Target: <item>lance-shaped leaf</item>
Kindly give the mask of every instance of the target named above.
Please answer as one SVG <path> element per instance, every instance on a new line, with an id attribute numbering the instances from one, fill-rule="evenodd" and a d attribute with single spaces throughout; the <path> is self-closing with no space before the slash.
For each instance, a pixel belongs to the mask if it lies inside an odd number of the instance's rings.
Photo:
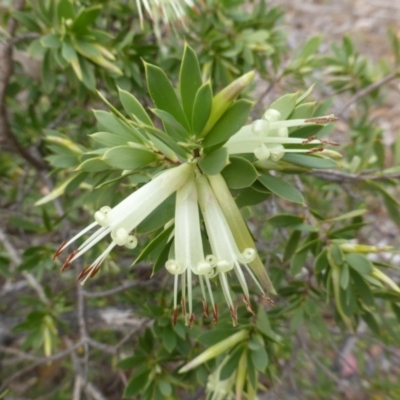
<path id="1" fill-rule="evenodd" d="M 132 147 L 128 146 L 119 146 L 109 149 L 104 155 L 102 159 L 109 165 L 115 168 L 126 170 L 133 170 L 144 166 L 153 162 L 159 158 L 159 156 L 153 152 L 145 149 Z"/>

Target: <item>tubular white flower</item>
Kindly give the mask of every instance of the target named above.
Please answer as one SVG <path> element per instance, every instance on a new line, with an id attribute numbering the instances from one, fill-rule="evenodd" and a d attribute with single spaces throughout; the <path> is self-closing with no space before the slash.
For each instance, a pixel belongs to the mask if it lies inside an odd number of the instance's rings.
<path id="1" fill-rule="evenodd" d="M 328 116 L 315 118 L 305 119 L 279 120 L 281 114 L 276 110 L 268 109 L 262 119 L 254 121 L 252 124 L 244 126 L 234 135 L 229 139 L 225 146 L 230 154 L 254 153 L 258 160 L 265 160 L 270 158 L 274 161 L 278 161 L 283 157 L 285 153 L 308 153 L 311 149 L 285 149 L 283 145 L 288 144 L 306 144 L 323 145 L 325 141 L 313 138 L 309 139 L 288 137 L 288 128 L 318 123 L 323 124 L 334 120 L 333 116 Z"/>
<path id="2" fill-rule="evenodd" d="M 177 276 L 182 274 L 182 303 L 185 319 L 188 326 L 192 324 L 194 317 L 192 309 L 192 274 L 200 275 L 200 283 L 202 287 L 204 312 L 208 315 L 208 309 L 204 289 L 203 279 L 205 279 L 211 300 L 213 300 L 209 279 L 214 273 L 215 258 L 212 256 L 205 257 L 202 242 L 199 216 L 197 191 L 194 179 L 189 179 L 177 192 L 175 213 L 174 248 L 174 259 L 167 260 L 166 268 L 171 274 L 175 275 L 174 290 L 174 323 L 176 322 L 177 312 L 177 305 L 178 281 Z M 217 319 L 215 305 L 213 304 L 214 319 Z M 186 314 L 186 298 L 188 305 L 188 314 Z"/>
<path id="3" fill-rule="evenodd" d="M 124 246 L 131 249 L 137 246 L 137 238 L 129 233 L 139 224 L 157 207 L 184 184 L 193 173 L 195 167 L 191 164 L 187 163 L 178 167 L 170 169 L 160 174 L 151 181 L 139 189 L 134 192 L 113 208 L 107 207 L 103 207 L 94 214 L 95 222 L 91 224 L 80 232 L 67 242 L 63 243 L 54 255 L 54 260 L 69 245 L 95 227 L 100 226 L 87 240 L 68 256 L 61 270 L 63 271 L 68 268 L 71 263 L 91 248 L 107 235 L 110 234 L 112 241 L 105 251 L 91 264 L 82 271 L 78 278 L 79 279 L 94 275 L 98 270 L 100 265 L 115 245 Z"/>
<path id="4" fill-rule="evenodd" d="M 212 251 L 216 259 L 216 267 L 225 299 L 229 307 L 234 324 L 237 322 L 236 309 L 233 303 L 229 288 L 228 279 L 228 272 L 234 270 L 244 293 L 244 300 L 248 309 L 251 311 L 249 299 L 249 290 L 245 278 L 241 269 L 240 264 L 246 265 L 255 259 L 256 255 L 256 251 L 252 248 L 248 248 L 240 253 L 232 233 L 218 202 L 207 180 L 204 176 L 199 176 L 196 181 L 199 195 L 199 201 Z"/>

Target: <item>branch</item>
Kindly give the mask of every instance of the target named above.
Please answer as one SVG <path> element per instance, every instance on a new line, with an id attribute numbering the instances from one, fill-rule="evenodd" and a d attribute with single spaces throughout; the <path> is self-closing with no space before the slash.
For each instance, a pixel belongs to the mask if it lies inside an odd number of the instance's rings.
<path id="1" fill-rule="evenodd" d="M 336 115 L 340 116 L 354 103 L 355 103 L 370 93 L 387 83 L 399 77 L 400 73 L 399 72 L 395 72 L 395 73 L 390 74 L 378 81 L 373 83 L 365 88 L 356 93 L 351 99 L 350 98 L 339 111 Z"/>
<path id="2" fill-rule="evenodd" d="M 128 289 L 139 287 L 143 287 L 150 286 L 155 284 L 154 280 L 148 280 L 150 281 L 140 282 L 130 282 L 109 290 L 98 292 L 93 292 L 83 291 L 83 293 L 84 297 L 89 298 L 95 298 L 111 296 L 120 292 L 124 291 Z"/>

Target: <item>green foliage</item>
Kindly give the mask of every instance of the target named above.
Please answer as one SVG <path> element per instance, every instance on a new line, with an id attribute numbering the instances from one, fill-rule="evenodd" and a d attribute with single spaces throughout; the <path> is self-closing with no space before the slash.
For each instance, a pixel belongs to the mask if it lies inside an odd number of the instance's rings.
<path id="1" fill-rule="evenodd" d="M 109 386 L 117 398 L 163 399 L 182 398 L 204 386 L 210 399 L 220 394 L 252 399 L 285 378 L 285 368 L 296 365 L 292 378 L 305 393 L 318 393 L 319 398 L 333 398 L 336 388 L 319 368 L 311 375 L 304 341 L 321 346 L 324 353 L 315 355 L 330 371 L 329 350 L 334 342 L 361 330 L 364 336 L 389 348 L 397 345 L 400 320 L 400 294 L 398 272 L 400 137 L 394 133 L 390 145 L 374 112 L 387 96 L 387 86 L 373 85 L 386 76 L 389 81 L 399 76 L 400 52 L 399 39 L 394 30 L 388 33 L 393 56 L 379 63 L 359 51 L 355 41 L 346 36 L 323 54 L 318 51 L 328 38 L 313 36 L 292 52 L 285 40 L 282 10 L 270 7 L 263 1 L 209 0 L 185 6 L 186 19 L 171 32 L 165 25 L 158 36 L 148 15 L 141 24 L 135 2 L 51 0 L 37 0 L 2 16 L 3 22 L 18 21 L 14 39 L 2 38 L 11 48 L 31 55 L 40 73 L 28 73 L 25 65 L 15 61 L 2 101 L 8 108 L 1 116 L 10 132 L 4 142 L 0 161 L 2 225 L 0 230 L 1 322 L 14 324 L 4 339 L 0 328 L 2 359 L 0 398 L 25 396 L 17 386 L 29 375 L 17 375 L 26 369 L 38 383 L 33 389 L 26 378 L 30 397 L 70 398 L 79 379 L 85 380 L 81 390 L 100 390 L 107 398 Z M 105 258 L 97 277 L 85 286 L 75 285 L 76 271 L 67 271 L 59 278 L 59 262 L 51 258 L 60 243 L 71 238 L 93 219 L 88 217 L 105 205 L 113 206 L 166 170 L 187 162 L 195 164 L 197 173 L 209 176 L 209 182 L 221 176 L 233 197 L 231 204 L 218 198 L 235 240 L 244 248 L 256 247 L 262 250 L 243 275 L 255 275 L 266 293 L 256 285 L 249 285 L 249 298 L 243 297 L 243 280 L 234 273 L 227 274 L 234 307 L 210 308 L 200 285 L 193 285 L 193 321 L 173 314 L 174 295 L 170 278 L 165 275 L 165 263 L 176 255 L 173 242 L 176 195 L 172 194 L 134 228 L 140 243 L 134 250 L 118 246 Z M 257 151 L 229 152 L 229 142 L 243 129 L 253 134 L 257 120 L 270 122 L 267 138 L 285 139 L 283 155 L 270 142 L 265 145 L 274 156 L 262 158 Z M 340 128 L 333 133 L 340 147 L 334 152 L 329 137 L 336 128 L 330 115 L 332 101 L 318 103 L 313 100 L 326 96 L 325 84 L 342 105 Z M 369 393 L 397 399 L 400 387 L 392 382 L 390 389 L 368 376 Z M 286 136 L 266 118 L 261 103 L 280 113 L 278 123 L 288 124 Z M 209 281 L 215 304 L 223 304 L 226 297 L 216 276 Z M 110 306 L 125 313 L 121 324 L 98 314 Z M 365 370 L 365 355 L 373 352 L 359 338 L 358 367 Z M 94 261 L 108 247 L 99 241 L 83 258 Z M 258 99 L 253 88 L 267 82 L 269 97 Z M 212 252 L 207 230 L 202 228 L 202 243 L 208 255 Z M 354 96 L 350 113 L 346 95 Z M 183 298 L 190 295 L 177 286 Z M 79 258 L 72 263 L 82 269 Z M 295 125 L 298 119 L 312 120 Z"/>

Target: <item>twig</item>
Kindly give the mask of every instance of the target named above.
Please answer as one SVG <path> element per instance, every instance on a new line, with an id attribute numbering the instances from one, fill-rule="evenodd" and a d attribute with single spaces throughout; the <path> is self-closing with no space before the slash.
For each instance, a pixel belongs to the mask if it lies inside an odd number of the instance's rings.
<path id="1" fill-rule="evenodd" d="M 358 183 L 363 182 L 369 180 L 378 181 L 382 181 L 394 179 L 400 179 L 400 173 L 392 174 L 385 174 L 387 175 L 377 173 L 372 175 L 371 173 L 364 175 L 362 174 L 358 175 L 344 172 L 336 170 L 330 170 L 316 170 L 310 171 L 310 174 L 321 179 L 332 182 L 339 183 Z"/>
<path id="2" fill-rule="evenodd" d="M 345 111 L 354 103 L 355 103 L 365 96 L 387 83 L 399 77 L 400 73 L 399 72 L 395 72 L 388 75 L 382 79 L 376 82 L 375 82 L 363 89 L 358 92 L 350 99 L 344 105 L 339 111 L 336 116 L 342 116 Z"/>
<path id="3" fill-rule="evenodd" d="M 97 298 L 111 296 L 113 295 L 132 288 L 139 287 L 144 287 L 149 286 L 154 284 L 154 280 L 148 280 L 150 281 L 140 282 L 130 282 L 109 290 L 98 292 L 90 292 L 83 290 L 83 293 L 84 297 L 89 298 Z"/>

